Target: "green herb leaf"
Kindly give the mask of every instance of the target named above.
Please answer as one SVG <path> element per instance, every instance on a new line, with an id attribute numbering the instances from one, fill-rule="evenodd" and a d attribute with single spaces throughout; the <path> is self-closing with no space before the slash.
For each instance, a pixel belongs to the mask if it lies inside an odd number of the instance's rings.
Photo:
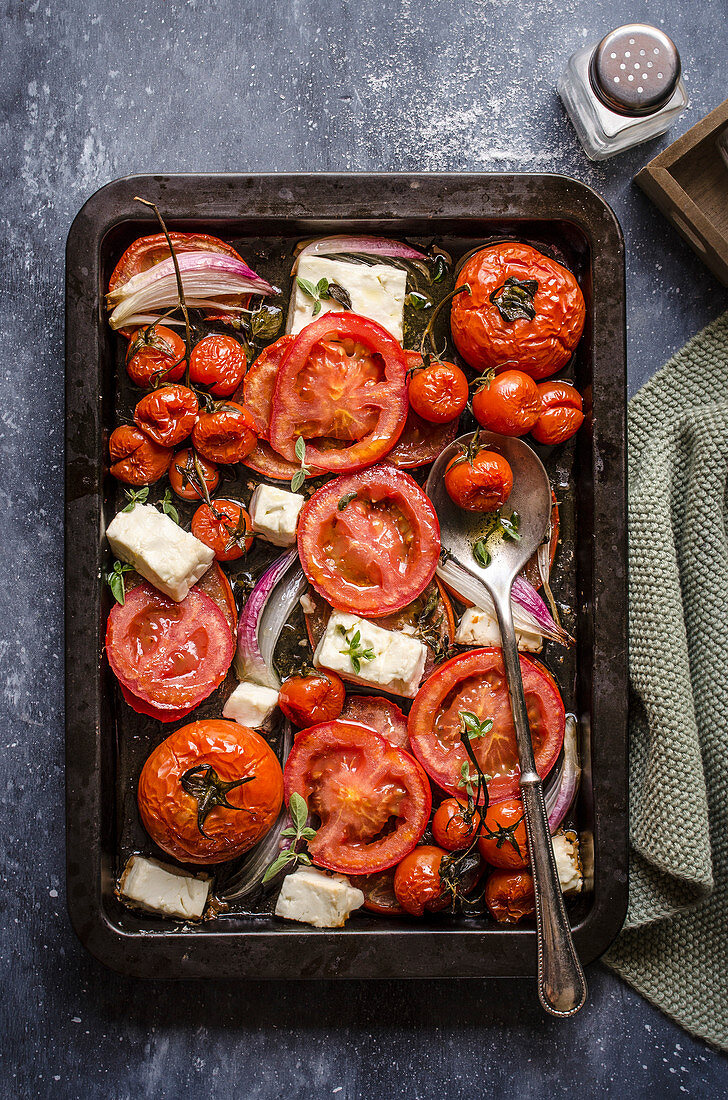
<path id="1" fill-rule="evenodd" d="M 342 496 L 339 500 L 337 505 L 337 509 L 339 512 L 343 512 L 349 503 L 357 497 L 357 491 L 353 491 Z"/>
<path id="2" fill-rule="evenodd" d="M 441 282 L 445 277 L 448 272 L 449 268 L 447 261 L 443 255 L 439 254 L 435 257 L 434 264 L 434 268 L 432 276 L 432 280 L 435 284 Z"/>
<path id="3" fill-rule="evenodd" d="M 298 861 L 302 864 L 308 866 L 312 866 L 312 860 L 310 856 L 306 853 L 299 853 L 298 857 Z"/>
<path id="4" fill-rule="evenodd" d="M 289 811 L 294 825 L 299 835 L 306 825 L 308 814 L 308 808 L 305 800 L 298 792 L 293 792 L 290 799 L 289 806 Z"/>
<path id="5" fill-rule="evenodd" d="M 306 474 L 302 468 L 294 474 L 290 482 L 291 491 L 295 493 L 303 486 L 306 478 Z"/>
<path id="6" fill-rule="evenodd" d="M 317 286 L 310 281 L 301 277 L 297 277 L 296 281 L 299 288 L 306 294 L 314 300 L 318 299 L 318 291 Z"/>
<path id="7" fill-rule="evenodd" d="M 477 540 L 473 546 L 473 556 L 478 564 L 485 569 L 491 562 L 491 555 L 486 544 L 487 540 L 486 537 L 482 537 Z"/>
<path id="8" fill-rule="evenodd" d="M 297 830 L 293 827 L 289 827 L 281 831 L 280 836 L 284 838 L 293 838 L 298 836 Z"/>
<path id="9" fill-rule="evenodd" d="M 463 731 L 470 741 L 487 735 L 491 730 L 493 726 L 493 719 L 487 718 L 480 720 L 474 713 L 467 711 L 460 711 L 459 716 L 463 727 Z"/>
<path id="10" fill-rule="evenodd" d="M 341 624 L 337 629 L 344 638 L 347 643 L 347 648 L 339 650 L 339 652 L 349 657 L 351 661 L 355 673 L 360 674 L 362 660 L 372 661 L 376 655 L 371 647 L 364 648 L 361 644 L 361 634 L 358 628 L 350 640 L 346 630 Z"/>
<path id="11" fill-rule="evenodd" d="M 270 864 L 262 878 L 261 883 L 264 886 L 281 872 L 285 868 L 298 862 L 299 856 L 293 849 L 288 849 L 283 852 Z"/>
<path id="12" fill-rule="evenodd" d="M 406 295 L 405 300 L 405 304 L 410 307 L 420 311 L 426 310 L 432 307 L 432 301 L 424 295 L 414 291 Z"/>
<path id="13" fill-rule="evenodd" d="M 179 514 L 172 502 L 172 494 L 170 489 L 168 488 L 165 492 L 161 505 L 163 513 L 168 516 L 177 524 L 179 524 Z"/>
<path id="14" fill-rule="evenodd" d="M 298 436 L 295 446 L 295 454 L 301 463 L 301 468 L 293 476 L 291 482 L 291 491 L 296 492 L 301 488 L 305 481 L 306 477 L 310 475 L 311 471 L 305 464 L 306 445 L 303 437 Z"/>
<path id="15" fill-rule="evenodd" d="M 500 523 L 505 537 L 513 541 L 520 541 L 522 537 L 519 531 L 520 523 L 520 517 L 518 513 L 514 511 L 510 517 L 500 516 Z"/>
<path id="16" fill-rule="evenodd" d="M 142 504 L 147 501 L 149 493 L 149 486 L 144 486 L 138 490 L 125 490 L 125 494 L 129 502 L 121 511 L 125 513 L 131 512 L 137 504 Z"/>
<path id="17" fill-rule="evenodd" d="M 259 340 L 272 339 L 280 330 L 283 318 L 283 312 L 280 307 L 265 304 L 261 304 L 250 316 L 250 327 L 253 337 Z"/>
<path id="18" fill-rule="evenodd" d="M 329 282 L 327 278 L 323 277 L 318 281 L 315 290 L 317 297 L 324 298 L 327 296 L 329 289 Z"/>
<path id="19" fill-rule="evenodd" d="M 117 603 L 123 606 L 125 603 L 125 584 L 123 574 L 132 571 L 133 567 L 130 564 L 116 560 L 114 563 L 111 571 L 105 575 L 105 579 Z"/>
<path id="20" fill-rule="evenodd" d="M 471 771 L 469 762 L 464 760 L 461 766 L 457 786 L 465 789 L 466 793 L 471 797 L 474 793 L 476 784 L 478 777 L 476 772 Z"/>
<path id="21" fill-rule="evenodd" d="M 303 462 L 305 458 L 305 442 L 302 436 L 298 436 L 295 446 L 295 453 L 299 461 Z"/>

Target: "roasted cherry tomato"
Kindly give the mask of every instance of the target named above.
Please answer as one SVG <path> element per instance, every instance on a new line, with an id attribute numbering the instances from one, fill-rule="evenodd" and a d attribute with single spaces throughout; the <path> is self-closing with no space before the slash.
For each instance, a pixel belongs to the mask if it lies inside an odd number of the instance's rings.
<path id="1" fill-rule="evenodd" d="M 460 455 L 452 459 L 445 470 L 445 486 L 450 497 L 460 507 L 470 511 L 483 512 L 491 512 L 502 506 L 508 500 L 513 486 L 513 475 L 509 464 L 503 456 L 494 451 L 482 448 L 474 456 Z"/>
<path id="2" fill-rule="evenodd" d="M 473 843 L 480 824 L 480 816 L 476 811 L 468 818 L 467 813 L 467 807 L 455 798 L 450 798 L 444 800 L 436 810 L 432 820 L 432 831 L 435 839 L 442 848 L 453 851 L 467 848 Z"/>
<path id="3" fill-rule="evenodd" d="M 217 466 L 196 453 L 193 448 L 185 448 L 175 453 L 169 469 L 169 478 L 171 486 L 176 495 L 185 500 L 200 500 L 204 495 L 201 489 L 203 481 L 209 495 L 217 488 L 220 479 Z"/>
<path id="4" fill-rule="evenodd" d="M 566 441 L 578 431 L 584 419 L 581 395 L 575 387 L 567 383 L 555 381 L 543 383 L 538 386 L 542 407 L 541 414 L 530 432 L 536 441 L 543 444 L 558 444 Z"/>
<path id="5" fill-rule="evenodd" d="M 407 469 L 417 468 L 434 461 L 442 450 L 455 438 L 458 432 L 458 419 L 445 424 L 434 424 L 417 415 L 410 405 L 402 433 L 394 447 L 387 455 L 387 461 L 400 468 Z M 415 369 L 423 362 L 419 351 L 405 351 L 408 372 Z"/>
<path id="6" fill-rule="evenodd" d="M 243 345 L 231 335 L 214 333 L 205 337 L 193 347 L 190 358 L 190 379 L 193 383 L 207 387 L 212 394 L 219 397 L 228 397 L 234 393 L 242 381 L 247 368 L 247 360 Z"/>
<path id="7" fill-rule="evenodd" d="M 186 347 L 183 339 L 170 328 L 158 324 L 139 330 L 130 342 L 126 359 L 126 367 L 129 377 L 134 384 L 142 388 L 149 388 L 155 381 L 174 382 L 182 378 L 185 370 L 185 361 Z"/>
<path id="8" fill-rule="evenodd" d="M 432 580 L 440 553 L 440 536 L 438 519 L 429 499 L 410 475 L 389 465 L 380 465 L 331 481 L 315 492 L 301 511 L 298 527 L 298 547 L 302 566 L 311 584 L 333 607 L 365 616 L 380 617 L 400 609 L 412 601 Z"/>
<path id="9" fill-rule="evenodd" d="M 341 716 L 347 722 L 360 723 L 375 731 L 396 747 L 409 751 L 409 742 L 407 728 L 407 718 L 396 704 L 382 696 L 352 695 L 347 696 Z"/>
<path id="10" fill-rule="evenodd" d="M 127 593 L 124 605 L 115 604 L 109 615 L 106 634 L 106 652 L 112 670 L 122 684 L 135 696 L 159 709 L 184 709 L 200 703 L 221 683 L 232 661 L 235 647 L 227 619 L 216 603 L 195 586 L 181 602 L 172 601 L 144 582 Z"/>
<path id="11" fill-rule="evenodd" d="M 569 360 L 582 334 L 585 317 L 584 298 L 574 277 L 565 267 L 528 245 L 511 241 L 485 247 L 465 262 L 457 277 L 457 286 L 468 285 L 471 293 L 463 292 L 454 298 L 451 310 L 451 331 L 456 348 L 470 366 L 483 373 L 490 369 L 518 368 L 536 379 L 545 378 L 564 367 Z"/>
<path id="12" fill-rule="evenodd" d="M 521 436 L 527 433 L 537 421 L 541 411 L 541 400 L 538 387 L 530 376 L 522 371 L 508 370 L 494 376 L 490 374 L 480 380 L 472 401 L 473 412 L 480 426 L 503 435 Z"/>
<path id="13" fill-rule="evenodd" d="M 523 802 L 519 799 L 508 799 L 488 807 L 484 824 L 488 832 L 478 838 L 478 848 L 484 860 L 494 867 L 515 869 L 528 866 L 529 860 Z"/>
<path id="14" fill-rule="evenodd" d="M 400 862 L 395 871 L 393 884 L 395 896 L 400 906 L 410 915 L 422 916 L 425 911 L 436 912 L 446 908 L 450 901 L 450 895 L 440 875 L 440 866 L 447 852 L 437 846 L 423 845 L 416 848 Z"/>
<path id="15" fill-rule="evenodd" d="M 283 786 L 281 767 L 271 748 L 256 732 L 231 721 L 210 719 L 191 723 L 174 732 L 153 751 L 144 764 L 138 784 L 138 805 L 142 823 L 153 840 L 165 853 L 182 862 L 200 864 L 214 864 L 231 859 L 247 851 L 269 831 L 278 816 L 282 802 Z"/>
<path id="16" fill-rule="evenodd" d="M 270 425 L 273 397 L 278 370 L 285 355 L 296 339 L 291 335 L 284 335 L 262 350 L 250 366 L 242 382 L 242 392 L 238 391 L 235 395 L 235 400 L 244 404 L 254 418 L 257 435 L 263 439 L 267 439 Z"/>
<path id="17" fill-rule="evenodd" d="M 197 510 L 192 518 L 191 529 L 193 535 L 212 549 L 218 561 L 231 561 L 239 558 L 250 549 L 253 540 L 251 519 L 248 513 L 239 502 L 225 499 L 215 499 L 211 507 L 204 503 Z"/>
<path id="18" fill-rule="evenodd" d="M 140 486 L 156 482 L 168 471 L 172 457 L 172 450 L 158 444 L 137 427 L 129 425 L 122 425 L 113 431 L 109 439 L 110 471 L 113 476 L 124 483 L 136 486 Z"/>
<path id="19" fill-rule="evenodd" d="M 304 728 L 339 718 L 342 712 L 345 696 L 344 685 L 340 678 L 333 672 L 317 671 L 305 676 L 299 675 L 293 676 L 284 681 L 280 690 L 278 703 L 282 712 L 299 728 Z"/>
<path id="20" fill-rule="evenodd" d="M 417 844 L 425 830 L 431 807 L 431 793 L 427 777 L 418 763 L 408 754 L 394 747 L 378 734 L 362 726 L 339 720 L 312 727 L 297 735 L 287 761 L 284 773 L 286 803 L 294 790 L 305 799 L 310 810 L 321 822 L 315 837 L 308 844 L 314 864 L 346 874 L 368 874 L 389 868 L 400 862 Z"/>
<path id="21" fill-rule="evenodd" d="M 407 409 L 405 354 L 397 341 L 376 322 L 349 312 L 330 312 L 305 327 L 283 357 L 276 379 L 269 435 L 271 446 L 289 462 L 297 462 L 295 449 L 298 438 L 304 439 L 306 465 L 319 470 L 338 472 L 358 470 L 379 460 L 393 447 L 404 427 Z"/>
<path id="22" fill-rule="evenodd" d="M 231 464 L 242 461 L 255 448 L 257 441 L 254 419 L 245 407 L 231 401 L 219 403 L 214 411 L 201 413 L 192 431 L 192 441 L 197 451 L 210 461 L 222 464 Z"/>
<path id="23" fill-rule="evenodd" d="M 515 736 L 501 649 L 489 647 L 462 654 L 439 666 L 423 684 L 413 702 L 408 721 L 410 743 L 414 754 L 434 781 L 446 791 L 462 800 L 468 793 L 468 781 L 475 790 L 474 770 L 461 740 L 462 712 L 469 712 L 482 722 L 492 719 L 492 727 L 483 735 L 470 741 L 483 772 L 492 776 L 487 786 L 492 804 L 518 795 L 520 771 Z M 549 773 L 557 759 L 563 742 L 565 718 L 563 702 L 553 679 L 540 665 L 520 654 L 520 662 L 537 771 L 542 778 Z M 464 770 L 464 764 L 468 768 L 469 781 Z"/>
<path id="24" fill-rule="evenodd" d="M 535 915 L 535 898 L 532 874 L 526 871 L 516 871 L 496 870 L 488 877 L 485 887 L 485 902 L 492 916 L 498 923 L 515 924 L 525 917 L 529 917 Z"/>
<path id="25" fill-rule="evenodd" d="M 445 424 L 457 419 L 465 409 L 469 394 L 468 383 L 464 372 L 452 363 L 434 360 L 426 364 L 412 374 L 408 390 L 409 403 L 414 412 L 424 420 L 437 424 Z"/>
<path id="26" fill-rule="evenodd" d="M 139 401 L 134 411 L 134 420 L 138 427 L 157 443 L 166 447 L 176 447 L 189 436 L 196 421 L 199 405 L 196 395 L 187 387 L 177 384 L 163 386 L 148 394 Z"/>

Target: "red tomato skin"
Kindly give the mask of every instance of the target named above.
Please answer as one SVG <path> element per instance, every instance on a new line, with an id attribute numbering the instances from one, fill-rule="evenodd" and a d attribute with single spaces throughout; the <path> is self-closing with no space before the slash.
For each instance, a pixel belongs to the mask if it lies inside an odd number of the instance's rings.
<path id="1" fill-rule="evenodd" d="M 340 718 L 345 698 L 345 690 L 343 682 L 335 673 L 318 671 L 306 676 L 293 676 L 284 681 L 279 693 L 278 705 L 283 713 L 292 723 L 301 729 Z"/>
<path id="2" fill-rule="evenodd" d="M 400 707 L 385 697 L 353 694 L 347 698 L 342 711 L 342 718 L 349 722 L 361 723 L 381 735 L 391 744 L 406 751 L 410 751 L 406 717 Z"/>
<path id="3" fill-rule="evenodd" d="M 585 318 L 585 305 L 582 293 L 574 277 L 565 267 L 528 245 L 511 241 L 485 247 L 465 262 L 457 278 L 456 286 L 469 285 L 472 293 L 463 292 L 454 298 L 451 310 L 451 331 L 456 348 L 470 366 L 482 373 L 490 369 L 517 368 L 537 379 L 549 377 L 567 364 L 582 334 Z M 511 322 L 505 321 L 490 296 L 501 288 L 508 278 L 538 281 L 538 287 L 534 299 L 535 319 L 518 318 Z"/>
<path id="4" fill-rule="evenodd" d="M 160 445 L 151 439 L 136 426 L 122 425 L 113 430 L 109 439 L 110 472 L 116 479 L 133 486 L 141 486 L 153 483 L 161 479 L 168 470 L 172 457 L 172 450 Z"/>
<path id="5" fill-rule="evenodd" d="M 252 451 L 256 445 L 255 423 L 251 415 L 245 407 L 227 400 L 219 408 L 212 412 L 203 412 L 199 417 L 192 431 L 192 441 L 195 449 L 209 461 L 224 464 L 232 464 L 243 461 Z"/>
<path id="6" fill-rule="evenodd" d="M 254 731 L 230 721 L 209 719 L 191 723 L 174 732 L 150 754 L 141 772 L 138 788 L 138 805 L 142 823 L 154 842 L 167 854 L 180 861 L 206 865 L 230 860 L 248 850 L 270 830 L 282 806 L 283 782 L 280 764 L 269 745 Z M 200 833 L 197 822 L 198 802 L 181 785 L 181 777 L 192 767 L 211 765 L 224 783 L 252 775 L 250 781 L 228 792 L 227 799 L 235 809 L 217 805 L 207 816 L 203 827 L 207 837 Z"/>
<path id="7" fill-rule="evenodd" d="M 185 370 L 185 361 L 186 347 L 184 341 L 173 329 L 158 325 L 154 327 L 150 343 L 146 344 L 137 338 L 131 340 L 127 351 L 126 366 L 128 376 L 133 383 L 141 388 L 149 388 L 156 379 L 166 382 L 175 382 L 182 378 Z"/>
<path id="8" fill-rule="evenodd" d="M 171 448 L 179 445 L 188 437 L 196 421 L 199 405 L 196 395 L 185 386 L 174 384 L 163 386 L 149 393 L 138 402 L 134 414 L 134 419 L 137 426 L 159 445 Z"/>
<path id="9" fill-rule="evenodd" d="M 197 583 L 197 587 L 212 599 L 222 611 L 229 624 L 234 640 L 236 640 L 236 636 L 238 617 L 235 599 L 229 579 L 216 560 L 210 568 Z"/>
<path id="10" fill-rule="evenodd" d="M 394 892 L 399 905 L 410 915 L 421 917 L 425 911 L 436 912 L 446 908 L 449 902 L 447 891 L 441 881 L 439 872 L 442 859 L 448 853 L 437 846 L 421 845 L 415 849 L 398 864 L 394 877 Z"/>
<path id="11" fill-rule="evenodd" d="M 487 878 L 484 895 L 486 904 L 492 916 L 498 923 L 515 924 L 525 917 L 535 916 L 535 898 L 532 874 L 526 871 L 496 870 Z"/>
<path id="12" fill-rule="evenodd" d="M 485 513 L 493 511 L 505 504 L 509 497 L 513 486 L 513 475 L 509 464 L 505 458 L 494 451 L 480 450 L 472 461 L 456 457 L 448 465 L 445 472 L 445 484 L 447 491 L 454 503 L 465 510 Z"/>
<path id="13" fill-rule="evenodd" d="M 485 826 L 495 832 L 499 827 L 513 828 L 513 834 L 521 853 L 515 850 L 508 840 L 498 848 L 496 839 L 483 835 L 478 838 L 478 848 L 483 859 L 493 867 L 508 869 L 520 869 L 529 865 L 530 861 L 528 851 L 527 837 L 523 805 L 521 799 L 507 799 L 489 807 L 485 819 Z"/>
<path id="14" fill-rule="evenodd" d="M 233 398 L 246 406 L 253 418 L 256 431 L 260 439 L 268 439 L 275 385 L 278 371 L 285 355 L 295 340 L 293 335 L 284 335 L 262 350 L 250 366 L 242 382 L 242 392 L 238 391 Z"/>
<path id="15" fill-rule="evenodd" d="M 284 769 L 284 794 L 287 805 L 294 790 L 299 793 L 322 822 L 316 836 L 308 845 L 315 865 L 345 874 L 372 874 L 395 866 L 416 846 L 425 831 L 431 808 L 431 788 L 425 772 L 411 755 L 396 748 L 372 730 L 357 724 L 336 720 L 303 730 L 296 737 Z M 389 834 L 370 841 L 369 836 L 377 837 L 397 804 L 397 824 Z M 364 831 L 364 839 L 357 839 L 353 833 L 358 823 Z M 348 810 L 349 819 L 345 827 L 342 819 Z M 373 772 L 372 787 L 366 785 Z"/>
<path id="16" fill-rule="evenodd" d="M 450 851 L 462 850 L 471 846 L 479 827 L 480 815 L 476 812 L 474 813 L 472 822 L 469 827 L 463 816 L 463 805 L 455 797 L 443 800 L 433 816 L 432 827 L 433 836 L 440 847 Z"/>
<path id="17" fill-rule="evenodd" d="M 394 893 L 393 881 L 396 868 L 391 868 L 386 871 L 370 875 L 354 876 L 350 877 L 351 884 L 362 890 L 365 896 L 364 908 L 377 914 L 391 916 L 406 916 L 405 912 L 399 904 Z"/>
<path id="18" fill-rule="evenodd" d="M 429 499 L 410 475 L 389 465 L 382 464 L 354 474 L 342 476 L 324 485 L 311 496 L 301 510 L 297 536 L 301 565 L 310 583 L 334 608 L 370 617 L 381 617 L 405 607 L 429 584 L 434 575 L 440 552 L 440 531 L 437 516 Z M 391 500 L 411 527 L 411 540 L 404 569 L 395 572 L 382 544 L 367 543 L 369 552 L 359 539 L 356 544 L 361 555 L 370 552 L 371 565 L 383 576 L 387 570 L 389 577 L 366 585 L 358 585 L 340 572 L 325 544 L 329 529 L 347 531 L 353 520 L 337 507 L 342 499 L 353 491 L 358 497 L 346 506 L 358 515 L 362 509 L 365 523 L 369 505 Z M 353 544 L 351 540 L 347 558 L 351 557 Z"/>
<path id="19" fill-rule="evenodd" d="M 584 420 L 582 399 L 577 389 L 568 383 L 556 382 L 545 382 L 538 387 L 542 406 L 542 411 L 538 420 L 531 430 L 532 437 L 539 443 L 553 445 L 565 442 L 577 432 Z"/>
<path id="20" fill-rule="evenodd" d="M 211 509 L 205 502 L 198 508 L 191 521 L 191 533 L 213 550 L 217 561 L 231 561 L 239 559 L 249 550 L 253 540 L 251 517 L 239 502 L 220 498 L 213 501 Z M 232 533 L 237 527 L 241 519 L 244 519 L 246 531 L 251 531 L 250 537 L 245 537 L 241 546 L 238 541 L 228 548 Z M 215 516 L 216 511 L 222 518 Z"/>
<path id="21" fill-rule="evenodd" d="M 170 485 L 177 496 L 181 499 L 190 501 L 202 499 L 202 493 L 187 478 L 183 472 L 190 462 L 190 456 L 194 453 L 192 448 L 185 448 L 175 453 L 169 468 Z M 201 456 L 197 455 L 197 462 L 202 473 L 205 485 L 209 494 L 213 493 L 219 484 L 220 476 L 216 465 L 210 462 Z"/>
<path id="22" fill-rule="evenodd" d="M 247 360 L 244 347 L 237 339 L 227 334 L 213 333 L 200 340 L 192 350 L 190 358 L 190 379 L 193 383 L 207 387 L 212 395 L 220 397 L 232 396 L 244 378 L 247 367 Z"/>
<path id="23" fill-rule="evenodd" d="M 407 368 L 405 354 L 398 342 L 376 322 L 349 312 L 331 312 L 312 322 L 301 331 L 283 357 L 276 379 L 270 424 L 269 440 L 275 451 L 289 462 L 296 461 L 295 444 L 300 435 L 306 443 L 306 464 L 321 471 L 341 473 L 362 469 L 378 461 L 395 445 L 403 430 L 407 412 L 406 375 Z M 349 341 L 367 348 L 383 365 L 384 379 L 366 388 L 367 405 L 380 410 L 376 424 L 354 440 L 349 446 L 324 448 L 318 446 L 314 437 L 309 439 L 306 434 L 306 423 L 316 411 L 320 384 L 303 386 L 303 397 L 299 391 L 299 383 L 316 348 L 331 339 L 335 341 Z M 335 405 L 340 418 L 341 396 L 347 393 L 347 379 L 345 375 Z"/>
<path id="24" fill-rule="evenodd" d="M 521 371 L 507 370 L 497 375 L 477 390 L 473 397 L 472 408 L 477 421 L 483 427 L 503 435 L 520 437 L 528 432 L 537 421 L 541 411 L 541 399 L 537 385 L 530 376 Z"/>
<path id="25" fill-rule="evenodd" d="M 426 421 L 437 424 L 445 424 L 457 419 L 465 409 L 469 394 L 467 379 L 461 369 L 449 362 L 435 361 L 417 371 L 412 375 L 408 390 L 409 404 L 416 414 Z"/>

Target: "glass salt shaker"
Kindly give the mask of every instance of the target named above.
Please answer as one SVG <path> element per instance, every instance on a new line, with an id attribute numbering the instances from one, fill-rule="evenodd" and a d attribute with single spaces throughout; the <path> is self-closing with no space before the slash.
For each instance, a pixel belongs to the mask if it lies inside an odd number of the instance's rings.
<path id="1" fill-rule="evenodd" d="M 602 160 L 664 133 L 676 120 L 688 104 L 678 50 L 670 38 L 654 26 L 634 23 L 622 26 L 609 33 L 597 44 L 582 48 L 571 56 L 558 83 L 558 91 L 588 157 L 595 161 Z"/>

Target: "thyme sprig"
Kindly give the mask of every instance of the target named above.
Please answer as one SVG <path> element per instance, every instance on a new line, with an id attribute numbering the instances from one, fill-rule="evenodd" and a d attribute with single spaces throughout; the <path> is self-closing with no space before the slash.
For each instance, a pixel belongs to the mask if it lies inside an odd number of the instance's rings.
<path id="1" fill-rule="evenodd" d="M 132 565 L 115 559 L 112 569 L 105 576 L 105 580 L 109 587 L 116 602 L 123 606 L 125 602 L 126 591 L 124 578 L 124 574 L 133 570 Z"/>
<path id="2" fill-rule="evenodd" d="M 346 628 L 340 624 L 337 629 L 338 633 L 342 635 L 347 644 L 347 648 L 339 650 L 340 653 L 350 658 L 352 666 L 356 674 L 360 674 L 361 664 L 363 660 L 370 661 L 375 659 L 375 654 L 371 646 L 364 647 L 361 642 L 361 633 L 358 628 L 350 639 Z"/>
<path id="3" fill-rule="evenodd" d="M 167 227 L 157 205 L 150 201 L 135 195 L 135 200 L 152 209 L 156 215 L 168 245 L 173 263 L 177 286 L 179 308 L 183 315 L 185 323 L 185 339 L 186 353 L 185 360 L 186 364 L 185 371 L 185 385 L 189 385 L 190 359 L 192 348 L 192 330 L 189 315 L 185 300 L 183 284 L 177 257 Z"/>

